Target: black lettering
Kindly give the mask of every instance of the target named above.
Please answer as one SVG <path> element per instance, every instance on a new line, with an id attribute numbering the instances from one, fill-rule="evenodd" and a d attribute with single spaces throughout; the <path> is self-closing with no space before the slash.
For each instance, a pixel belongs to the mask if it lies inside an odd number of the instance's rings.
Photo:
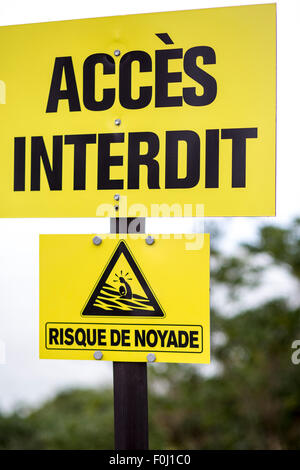
<path id="1" fill-rule="evenodd" d="M 64 329 L 62 328 L 60 328 L 60 334 L 59 336 L 60 340 L 59 338 L 60 345 L 63 345 L 64 343 Z"/>
<path id="2" fill-rule="evenodd" d="M 32 137 L 31 142 L 31 191 L 40 191 L 40 166 L 41 168 L 40 161 L 42 160 L 50 190 L 62 190 L 62 136 L 53 136 L 53 158 L 52 169 L 50 164 L 46 148 L 44 142 L 43 137 Z"/>
<path id="3" fill-rule="evenodd" d="M 59 330 L 56 328 L 49 328 L 49 343 L 50 345 L 54 343 L 54 344 L 59 345 L 58 337 L 59 333 Z"/>
<path id="4" fill-rule="evenodd" d="M 65 331 L 65 337 L 64 344 L 67 345 L 72 345 L 74 343 L 74 339 L 73 334 L 74 330 L 71 328 L 67 328 Z"/>
<path id="5" fill-rule="evenodd" d="M 155 88 L 155 107 L 163 107 L 182 106 L 182 96 L 168 96 L 168 87 L 169 83 L 177 83 L 182 81 L 182 72 L 168 72 L 168 64 L 169 60 L 182 58 L 183 54 L 183 49 L 171 49 L 167 50 L 157 50 L 156 53 Z"/>
<path id="6" fill-rule="evenodd" d="M 113 143 L 124 142 L 124 133 L 109 133 L 107 134 L 99 134 L 98 155 L 98 190 L 103 189 L 123 189 L 123 180 L 114 180 L 110 179 L 110 166 L 123 166 L 123 156 L 110 156 L 110 145 Z"/>
<path id="7" fill-rule="evenodd" d="M 165 185 L 166 188 L 190 188 L 195 186 L 198 184 L 200 176 L 200 139 L 197 133 L 190 131 L 166 131 L 166 162 Z M 185 141 L 187 144 L 187 172 L 185 178 L 178 178 L 178 160 L 179 156 L 178 145 L 179 141 Z"/>
<path id="8" fill-rule="evenodd" d="M 98 345 L 101 346 L 105 346 L 107 345 L 106 340 L 106 330 L 100 329 L 98 329 Z"/>
<path id="9" fill-rule="evenodd" d="M 103 96 L 101 101 L 97 101 L 95 96 L 96 92 L 95 81 L 95 69 L 97 64 L 103 64 L 103 75 L 111 74 L 115 74 L 115 63 L 113 59 L 110 55 L 102 53 L 98 53 L 90 56 L 85 60 L 83 68 L 83 101 L 85 106 L 88 110 L 95 111 L 99 111 L 106 110 L 112 107 L 114 103 L 115 99 L 115 92 L 114 88 L 103 89 Z"/>
<path id="10" fill-rule="evenodd" d="M 132 98 L 132 63 L 135 61 L 139 62 L 140 66 L 140 72 L 148 72 L 152 71 L 152 64 L 151 57 L 145 51 L 132 51 L 127 53 L 121 58 L 120 65 L 119 88 L 119 97 L 121 106 L 128 109 L 140 109 L 146 107 L 150 103 L 152 96 L 152 86 L 146 86 L 140 87 L 140 91 L 139 98 L 135 99 Z"/>
<path id="11" fill-rule="evenodd" d="M 111 339 L 111 346 L 118 346 L 120 344 L 121 340 L 121 336 L 119 330 L 116 330 L 112 329 L 110 333 Z"/>
<path id="12" fill-rule="evenodd" d="M 96 329 L 87 329 L 86 336 L 86 338 L 87 344 L 91 346 L 96 344 L 97 337 L 96 336 Z"/>
<path id="13" fill-rule="evenodd" d="M 187 332 L 182 330 L 179 330 L 178 333 L 178 346 L 183 348 L 188 346 L 189 340 L 189 336 Z"/>
<path id="14" fill-rule="evenodd" d="M 219 130 L 206 130 L 206 165 L 205 188 L 219 188 Z"/>
<path id="15" fill-rule="evenodd" d="M 192 331 L 194 330 L 190 331 L 190 347 L 193 348 L 199 348 L 199 340 L 198 335 L 199 337 L 199 332 L 197 331 Z"/>
<path id="16" fill-rule="evenodd" d="M 122 333 L 122 341 L 121 343 L 123 347 L 132 345 L 130 343 L 130 330 L 122 330 L 121 335 Z"/>
<path id="17" fill-rule="evenodd" d="M 175 331 L 171 330 L 168 338 L 167 345 L 166 347 L 170 348 L 169 347 L 171 346 L 178 347 L 178 344 L 176 336 Z"/>
<path id="18" fill-rule="evenodd" d="M 138 347 L 139 345 L 143 347 L 145 347 L 146 342 L 145 337 L 145 330 L 139 331 L 140 330 L 135 330 L 135 346 Z"/>
<path id="19" fill-rule="evenodd" d="M 75 341 L 77 345 L 82 346 L 86 346 L 86 333 L 84 329 L 82 328 L 78 328 L 75 332 Z"/>
<path id="20" fill-rule="evenodd" d="M 96 143 L 96 134 L 87 134 L 83 135 L 65 135 L 65 144 L 70 145 L 70 144 L 74 145 L 74 190 L 86 190 L 86 148 L 87 144 Z"/>
<path id="21" fill-rule="evenodd" d="M 183 98 L 186 103 L 192 106 L 207 106 L 215 100 L 217 93 L 217 85 L 216 81 L 213 77 L 197 66 L 197 57 L 203 57 L 203 64 L 216 64 L 216 59 L 215 52 L 211 47 L 205 46 L 198 46 L 190 49 L 185 53 L 184 60 L 184 67 L 185 73 L 202 86 L 204 91 L 202 95 L 196 95 L 196 87 L 183 88 Z"/>
<path id="22" fill-rule="evenodd" d="M 72 57 L 57 57 L 55 61 L 52 79 L 50 89 L 46 111 L 46 113 L 57 112 L 58 104 L 60 100 L 68 100 L 69 106 L 69 110 L 72 112 L 81 110 L 80 105 L 79 98 L 76 81 L 72 59 Z M 61 86 L 62 82 L 63 72 L 65 73 L 66 86 L 66 90 L 61 90 Z"/>
<path id="23" fill-rule="evenodd" d="M 16 137 L 14 140 L 14 191 L 25 191 L 25 144 L 26 140 L 25 137 Z"/>
<path id="24" fill-rule="evenodd" d="M 155 347 L 157 344 L 158 339 L 157 334 L 158 333 L 154 330 L 149 330 L 147 333 L 147 344 L 151 347 Z M 151 336 L 153 336 L 153 339 L 151 339 Z"/>
<path id="25" fill-rule="evenodd" d="M 162 333 L 160 330 L 157 330 L 157 332 L 161 342 L 161 347 L 164 347 L 165 341 L 165 339 L 168 333 L 168 330 L 164 330 Z"/>
<path id="26" fill-rule="evenodd" d="M 232 187 L 246 187 L 246 138 L 257 138 L 257 128 L 241 128 L 239 129 L 221 129 L 221 139 L 232 139 Z"/>
<path id="27" fill-rule="evenodd" d="M 146 165 L 148 170 L 148 185 L 149 189 L 159 189 L 159 163 L 154 159 L 157 155 L 159 151 L 159 138 L 155 133 L 149 132 L 139 132 L 135 133 L 129 133 L 128 160 L 128 189 L 139 189 L 140 171 L 139 169 L 140 165 Z M 146 154 L 140 154 L 140 146 L 141 142 L 146 142 L 148 146 L 148 150 Z"/>

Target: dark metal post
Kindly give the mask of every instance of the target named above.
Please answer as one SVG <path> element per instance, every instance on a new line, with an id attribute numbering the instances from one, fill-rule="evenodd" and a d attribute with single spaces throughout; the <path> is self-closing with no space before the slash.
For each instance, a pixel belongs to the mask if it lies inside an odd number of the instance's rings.
<path id="1" fill-rule="evenodd" d="M 148 450 L 148 402 L 147 379 L 147 363 L 139 362 L 113 362 L 113 369 L 114 393 L 114 415 L 115 437 L 115 450 Z M 145 233 L 145 218 L 140 218 L 131 219 L 127 218 L 115 218 L 111 220 L 111 233 Z"/>

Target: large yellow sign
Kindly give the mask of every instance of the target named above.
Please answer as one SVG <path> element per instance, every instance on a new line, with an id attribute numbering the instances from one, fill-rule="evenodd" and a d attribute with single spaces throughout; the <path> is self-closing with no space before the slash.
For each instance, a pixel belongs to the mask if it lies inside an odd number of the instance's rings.
<path id="1" fill-rule="evenodd" d="M 186 240 L 184 235 L 158 237 L 152 245 L 146 244 L 146 235 L 101 235 L 102 242 L 97 246 L 90 235 L 40 235 L 40 359 L 97 359 L 116 361 L 209 363 L 210 357 L 209 315 L 209 234 L 197 236 L 197 243 Z"/>
<path id="2" fill-rule="evenodd" d="M 212 216 L 266 216 L 275 214 L 276 8 L 276 5 L 260 5 L 102 18 L 0 27 L 0 80 L 0 175 L 1 217 L 84 217 L 120 215 L 125 216 L 188 216 L 203 215 Z"/>

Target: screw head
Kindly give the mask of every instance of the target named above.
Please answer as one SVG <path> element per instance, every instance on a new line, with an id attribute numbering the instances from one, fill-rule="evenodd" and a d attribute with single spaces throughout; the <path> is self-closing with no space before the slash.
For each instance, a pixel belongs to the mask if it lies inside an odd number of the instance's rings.
<path id="1" fill-rule="evenodd" d="M 155 362 L 156 358 L 155 354 L 153 353 L 149 353 L 147 356 L 147 361 L 150 362 Z"/>
<path id="2" fill-rule="evenodd" d="M 96 360 L 101 360 L 103 356 L 103 353 L 100 351 L 95 351 L 93 355 Z"/>
<path id="3" fill-rule="evenodd" d="M 103 242 L 102 241 L 101 237 L 97 236 L 96 235 L 93 239 L 93 241 L 94 245 L 98 246 L 99 245 Z"/>
<path id="4" fill-rule="evenodd" d="M 115 211 L 118 211 L 119 210 L 119 206 L 117 205 L 114 206 Z"/>
<path id="5" fill-rule="evenodd" d="M 115 119 L 115 121 L 114 121 L 116 126 L 120 126 L 121 122 L 121 119 Z"/>
<path id="6" fill-rule="evenodd" d="M 147 236 L 146 240 L 146 244 L 150 245 L 154 244 L 155 240 L 152 236 L 148 235 L 150 236 Z"/>
<path id="7" fill-rule="evenodd" d="M 119 194 L 115 194 L 114 196 L 114 200 L 119 201 L 120 197 L 120 195 Z"/>
<path id="8" fill-rule="evenodd" d="M 114 51 L 114 55 L 116 56 L 120 56 L 121 52 L 119 49 L 117 49 Z"/>

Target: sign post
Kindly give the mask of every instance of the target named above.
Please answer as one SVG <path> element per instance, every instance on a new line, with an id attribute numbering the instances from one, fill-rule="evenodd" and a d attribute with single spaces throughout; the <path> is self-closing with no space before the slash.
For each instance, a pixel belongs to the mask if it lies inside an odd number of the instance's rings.
<path id="1" fill-rule="evenodd" d="M 148 450 L 148 402 L 147 379 L 147 363 L 131 362 L 113 362 L 114 403 L 115 446 L 115 450 Z"/>
<path id="2" fill-rule="evenodd" d="M 114 413 L 115 441 L 115 450 L 148 450 L 148 400 L 147 377 L 147 363 L 139 362 L 113 362 Z M 140 219 L 119 218 L 115 219 L 111 219 L 111 233 L 126 233 L 130 232 L 145 233 L 145 219 Z"/>

